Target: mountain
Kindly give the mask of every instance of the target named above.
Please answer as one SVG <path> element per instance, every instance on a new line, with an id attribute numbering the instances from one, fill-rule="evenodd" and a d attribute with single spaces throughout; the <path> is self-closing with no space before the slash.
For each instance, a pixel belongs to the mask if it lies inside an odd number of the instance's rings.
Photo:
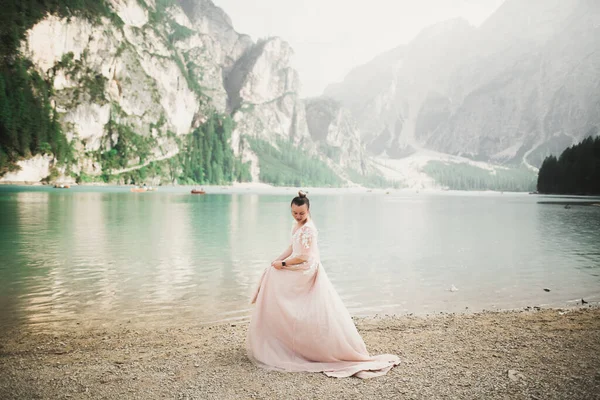
<path id="1" fill-rule="evenodd" d="M 600 3 L 593 0 L 508 0 L 478 28 L 459 18 L 426 28 L 412 41 L 389 51 L 350 72 L 341 83 L 330 85 L 321 98 L 299 99 L 300 76 L 289 64 L 293 49 L 279 37 L 255 40 L 235 30 L 228 15 L 209 0 L 12 0 L 5 3 L 0 24 L 0 182 L 57 181 L 170 184 L 223 183 L 248 180 L 287 185 L 390 185 L 410 187 L 528 190 L 544 157 L 598 132 L 600 125 Z"/>
<path id="2" fill-rule="evenodd" d="M 378 155 L 384 153 L 393 158 L 401 158 L 412 153 L 422 145 L 416 140 L 416 126 L 419 110 L 428 97 L 439 96 L 447 91 L 450 72 L 460 61 L 465 42 L 475 29 L 464 20 L 454 19 L 434 26 L 424 30 L 410 43 L 391 50 L 377 57 L 370 62 L 351 71 L 341 83 L 332 85 L 326 88 L 324 95 L 333 98 L 349 109 L 354 117 L 358 121 L 362 136 L 372 154 Z"/>
<path id="3" fill-rule="evenodd" d="M 428 150 L 483 162 L 536 169 L 548 154 L 556 153 L 596 131 L 600 124 L 600 4 L 592 0 L 507 0 L 478 29 L 461 20 L 450 20 L 425 30 L 407 45 L 396 48 L 353 70 L 341 83 L 329 86 L 324 93 L 346 106 L 360 123 L 361 135 L 374 155 L 385 158 L 400 159 L 415 152 Z"/>
<path id="4" fill-rule="evenodd" d="M 290 144 L 299 157 L 319 160 L 327 171 L 341 165 L 334 174 L 344 178 L 347 169 L 362 172 L 366 161 L 362 159 L 361 142 L 353 137 L 348 147 L 333 124 L 328 134 L 315 140 L 309 131 L 305 103 L 298 96 L 300 82 L 298 74 L 290 65 L 292 50 L 288 43 L 277 37 L 254 41 L 249 36 L 236 32 L 228 15 L 209 0 L 152 0 L 58 1 L 36 0 L 25 5 L 9 2 L 4 24 L 13 24 L 6 37 L 25 27 L 14 48 L 2 47 L 3 72 L 0 89 L 7 97 L 0 96 L 1 123 L 0 140 L 0 180 L 14 182 L 47 180 L 176 183 L 225 183 L 231 180 L 260 180 L 261 167 L 268 167 L 270 157 L 262 157 L 251 144 L 267 145 L 280 153 L 280 144 Z M 19 93 L 25 93 L 27 107 L 36 115 L 44 114 L 44 133 L 29 125 L 17 106 Z M 23 81 L 15 81 L 16 72 L 23 75 Z M 335 153 L 336 163 L 327 154 Z"/>

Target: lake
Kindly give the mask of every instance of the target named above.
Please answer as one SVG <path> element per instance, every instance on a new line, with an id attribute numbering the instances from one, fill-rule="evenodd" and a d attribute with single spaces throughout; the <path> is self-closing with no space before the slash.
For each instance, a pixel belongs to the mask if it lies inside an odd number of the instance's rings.
<path id="1" fill-rule="evenodd" d="M 25 325 L 42 328 L 59 324 L 148 323 L 168 323 L 183 319 L 201 324 L 248 319 L 251 308 L 247 301 L 263 269 L 287 247 L 293 222 L 288 209 L 294 190 L 207 187 L 207 195 L 191 195 L 188 188 L 159 188 L 157 192 L 131 193 L 127 187 L 76 187 L 66 190 L 43 187 L 0 186 L 0 325 L 5 326 Z M 500 193 L 382 191 L 319 189 L 310 192 L 312 216 L 319 230 L 319 241 L 323 266 L 352 315 L 417 314 L 505 309 L 539 305 L 564 306 L 581 300 L 598 301 L 600 297 L 600 207 L 588 205 L 589 199 Z"/>

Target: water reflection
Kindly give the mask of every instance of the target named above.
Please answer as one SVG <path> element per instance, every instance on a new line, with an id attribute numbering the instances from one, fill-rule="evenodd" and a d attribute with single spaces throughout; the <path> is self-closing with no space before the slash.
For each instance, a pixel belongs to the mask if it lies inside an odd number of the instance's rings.
<path id="1" fill-rule="evenodd" d="M 560 271 L 570 274 L 569 278 L 565 282 L 572 282 L 573 276 L 578 276 L 577 283 L 585 283 L 591 277 L 600 277 L 600 247 L 599 243 L 600 221 L 600 208 L 584 204 L 574 205 L 569 209 L 565 209 L 562 204 L 547 203 L 539 205 L 537 215 L 543 253 L 554 253 L 557 249 L 561 249 L 558 262 L 564 266 Z M 567 277 L 563 275 L 562 278 L 566 279 Z"/>
<path id="2" fill-rule="evenodd" d="M 52 322 L 135 321 L 186 319 L 200 323 L 249 317 L 248 298 L 264 268 L 288 246 L 293 222 L 288 210 L 292 195 L 220 194 L 197 196 L 174 192 L 137 195 L 122 191 L 96 189 L 90 192 L 34 190 L 0 192 L 0 300 L 2 325 L 33 324 L 44 326 Z M 455 311 L 471 308 L 503 308 L 545 303 L 560 303 L 573 298 L 600 295 L 600 208 L 580 206 L 565 209 L 561 205 L 539 204 L 528 196 L 460 196 L 397 194 L 391 196 L 331 193 L 311 195 L 311 212 L 319 230 L 322 262 L 337 291 L 353 314 Z M 458 292 L 448 291 L 452 284 L 459 288 Z"/>
<path id="3" fill-rule="evenodd" d="M 21 310 L 28 307 L 32 309 L 39 306 L 34 302 L 28 305 L 26 280 L 30 277 L 41 281 L 47 274 L 47 268 L 44 262 L 38 262 L 34 259 L 24 269 L 15 262 L 20 259 L 25 259 L 36 254 L 42 250 L 43 243 L 35 243 L 34 237 L 40 232 L 45 232 L 48 228 L 48 193 L 13 193 L 8 196 L 1 196 L 0 221 L 0 251 L 2 261 L 0 265 L 0 304 L 2 308 L 3 319 L 7 320 L 7 325 L 20 322 L 29 316 L 23 314 Z M 45 301 L 50 301 L 51 297 L 47 295 Z"/>

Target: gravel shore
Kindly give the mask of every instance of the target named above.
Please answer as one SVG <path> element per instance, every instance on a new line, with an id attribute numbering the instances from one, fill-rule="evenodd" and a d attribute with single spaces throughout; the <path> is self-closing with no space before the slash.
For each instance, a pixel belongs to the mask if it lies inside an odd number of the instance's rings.
<path id="1" fill-rule="evenodd" d="M 246 359 L 244 347 L 247 324 L 204 326 L 178 321 L 167 321 L 155 327 L 139 327 L 124 323 L 110 326 L 64 326 L 51 332 L 40 333 L 23 328 L 4 333 L 0 339 L 0 399 L 337 399 L 600 399 L 600 309 L 596 307 L 466 314 L 448 314 L 423 317 L 402 316 L 355 319 L 356 324 L 371 353 L 395 353 L 403 362 L 386 376 L 369 380 L 328 378 L 322 374 L 270 372 L 258 369 Z"/>

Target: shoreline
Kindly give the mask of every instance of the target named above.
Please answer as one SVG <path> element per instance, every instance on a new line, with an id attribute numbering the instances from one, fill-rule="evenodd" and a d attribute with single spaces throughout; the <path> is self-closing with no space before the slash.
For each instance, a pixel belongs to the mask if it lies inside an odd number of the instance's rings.
<path id="1" fill-rule="evenodd" d="M 260 182 L 233 182 L 229 184 L 217 185 L 151 185 L 157 192 L 161 192 L 161 188 L 165 189 L 190 189 L 202 187 L 209 190 L 207 194 L 223 193 L 223 191 L 238 193 L 242 191 L 254 191 L 259 192 L 264 191 L 282 193 L 294 192 L 300 189 L 304 189 L 313 194 L 334 193 L 362 193 L 385 194 L 423 194 L 462 195 L 466 196 L 477 195 L 492 195 L 521 196 L 525 195 L 543 198 L 600 199 L 600 195 L 574 195 L 546 194 L 526 192 L 516 192 L 488 190 L 459 190 L 436 188 L 371 188 L 358 185 L 339 187 L 305 187 L 277 186 Z M 50 183 L 19 181 L 0 181 L 0 186 L 52 188 L 55 183 Z M 129 188 L 136 187 L 136 185 L 120 185 L 95 182 L 93 183 L 68 183 L 73 188 L 77 187 L 84 188 Z"/>
<path id="2" fill-rule="evenodd" d="M 486 190 L 457 190 L 430 188 L 371 188 L 358 185 L 339 187 L 305 187 L 275 186 L 270 184 L 258 182 L 246 182 L 242 183 L 234 182 L 233 183 L 220 185 L 158 185 L 160 186 L 148 185 L 155 188 L 157 192 L 161 192 L 161 188 L 172 189 L 189 189 L 202 187 L 211 191 L 206 194 L 212 194 L 221 192 L 225 190 L 236 192 L 239 191 L 265 191 L 286 193 L 291 191 L 295 192 L 300 189 L 306 190 L 311 194 L 318 194 L 334 192 L 347 193 L 377 193 L 390 194 L 395 193 L 428 194 L 497 195 L 525 195 L 529 192 L 513 192 Z M 0 186 L 10 186 L 27 188 L 29 187 L 52 188 L 55 183 L 28 182 L 0 181 Z M 136 187 L 136 185 L 119 185 L 96 182 L 94 183 L 69 183 L 72 188 L 79 187 L 83 188 L 87 187 L 94 188 L 129 188 Z"/>
<path id="3" fill-rule="evenodd" d="M 96 319 L 91 319 L 81 314 L 78 318 L 35 322 L 11 321 L 0 327 L 0 339 L 3 334 L 19 334 L 19 330 L 33 334 L 48 332 L 59 333 L 66 333 L 83 330 L 89 331 L 126 326 L 132 329 L 162 329 L 165 325 L 164 316 L 119 316 L 110 318 L 106 315 L 97 315 Z M 468 317 L 483 314 L 525 313 L 552 310 L 559 312 L 569 312 L 580 309 L 600 309 L 600 301 L 597 296 L 583 296 L 587 299 L 583 305 L 581 299 L 544 303 L 529 303 L 534 305 L 498 308 L 494 307 L 468 307 L 452 310 L 433 309 L 408 312 L 387 312 L 381 311 L 366 313 L 351 313 L 352 320 L 379 320 L 389 318 L 416 318 L 425 319 L 443 316 Z M 169 322 L 183 323 L 187 327 L 205 328 L 232 325 L 244 325 L 250 322 L 251 314 L 220 319 L 206 318 L 192 320 L 189 315 L 182 315 L 174 314 L 169 317 Z"/>
<path id="4" fill-rule="evenodd" d="M 591 399 L 600 394 L 600 307 L 588 305 L 534 310 L 512 310 L 421 316 L 394 316 L 353 318 L 371 354 L 391 353 L 400 355 L 402 363 L 383 377 L 365 381 L 354 378 L 335 379 L 316 373 L 280 373 L 257 369 L 245 356 L 244 344 L 247 322 L 210 325 L 200 325 L 192 321 L 164 321 L 160 327 L 141 327 L 128 325 L 83 327 L 34 333 L 23 328 L 0 336 L 0 399 L 27 398 L 179 398 L 183 399 L 292 398 L 400 398 L 573 399 Z"/>

